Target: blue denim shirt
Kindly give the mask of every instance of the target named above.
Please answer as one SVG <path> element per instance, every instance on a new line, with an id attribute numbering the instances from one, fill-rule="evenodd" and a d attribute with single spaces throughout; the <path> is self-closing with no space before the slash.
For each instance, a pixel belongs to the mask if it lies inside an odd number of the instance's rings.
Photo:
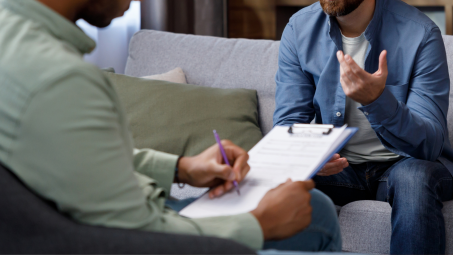
<path id="1" fill-rule="evenodd" d="M 448 137 L 447 123 L 446 119 L 449 101 L 450 83 L 445 49 L 440 30 L 431 20 L 418 10 L 398 0 L 377 0 L 375 12 L 372 20 L 365 31 L 365 37 L 371 43 L 366 53 L 365 70 L 371 74 L 378 70 L 380 52 L 388 50 L 388 76 L 385 89 L 381 96 L 371 104 L 359 108 L 364 114 L 384 146 L 392 152 L 403 156 L 432 161 L 440 160 L 453 174 L 453 153 Z M 340 83 L 340 67 L 335 53 L 342 48 L 342 37 L 337 21 L 324 13 L 318 2 L 297 13 L 292 17 L 283 34 L 279 55 L 279 68 L 276 78 L 277 87 L 276 94 L 276 110 L 274 114 L 274 125 L 288 125 L 294 123 L 310 123 L 315 117 L 316 123 L 333 124 L 338 127 L 344 124 L 346 98 Z"/>

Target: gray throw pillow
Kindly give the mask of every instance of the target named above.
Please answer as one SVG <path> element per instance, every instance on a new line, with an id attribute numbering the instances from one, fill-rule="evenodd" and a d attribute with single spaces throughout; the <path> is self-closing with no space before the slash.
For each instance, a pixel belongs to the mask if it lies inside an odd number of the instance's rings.
<path id="1" fill-rule="evenodd" d="M 228 89 L 210 88 L 193 85 L 173 83 L 162 81 L 144 79 L 111 73 L 106 73 L 113 83 L 128 116 L 136 148 L 149 148 L 178 155 L 191 156 L 197 155 L 209 147 L 216 143 L 213 134 L 215 128 L 222 139 L 228 139 L 248 151 L 263 137 L 258 123 L 257 100 L 257 94 L 256 90 L 240 89 Z"/>

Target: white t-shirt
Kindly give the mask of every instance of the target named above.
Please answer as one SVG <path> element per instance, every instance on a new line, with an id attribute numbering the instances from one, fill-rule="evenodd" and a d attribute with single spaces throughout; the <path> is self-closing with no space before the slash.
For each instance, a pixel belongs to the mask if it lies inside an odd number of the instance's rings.
<path id="1" fill-rule="evenodd" d="M 357 127 L 360 129 L 357 133 L 350 141 L 340 153 L 341 156 L 347 158 L 350 163 L 357 164 L 368 162 L 380 162 L 396 160 L 399 156 L 387 150 L 381 143 L 368 120 L 364 115 L 363 112 L 358 109 L 356 109 L 362 105 L 347 97 L 346 98 L 345 121 L 350 127 Z M 343 53 L 351 56 L 356 63 L 363 69 L 365 64 L 365 60 L 366 54 L 369 44 L 363 33 L 361 36 L 354 38 L 349 38 L 342 35 L 343 45 Z"/>

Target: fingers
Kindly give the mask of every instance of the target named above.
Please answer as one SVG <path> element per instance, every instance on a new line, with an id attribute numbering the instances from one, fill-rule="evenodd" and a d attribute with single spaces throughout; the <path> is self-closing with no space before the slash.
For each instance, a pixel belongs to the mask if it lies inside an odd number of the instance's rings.
<path id="1" fill-rule="evenodd" d="M 349 78 L 346 74 L 345 76 L 343 69 L 341 67 L 340 74 L 341 72 L 340 78 L 340 82 L 343 89 L 346 95 L 349 95 L 350 91 L 354 90 L 354 84 Z"/>
<path id="2" fill-rule="evenodd" d="M 337 54 L 337 57 L 340 63 L 340 82 L 343 89 L 346 95 L 348 95 L 351 90 L 353 90 L 353 88 L 354 84 L 346 73 L 346 70 L 344 70 L 349 68 L 347 64 L 345 62 L 343 53 L 340 50 Z"/>
<path id="3" fill-rule="evenodd" d="M 381 52 L 379 59 L 379 68 L 377 72 L 375 73 L 378 75 L 384 75 L 388 73 L 387 58 L 387 51 L 385 50 Z"/>
<path id="4" fill-rule="evenodd" d="M 340 155 L 338 154 L 334 154 L 334 155 L 329 162 L 335 161 L 336 160 L 340 158 Z"/>
<path id="5" fill-rule="evenodd" d="M 343 52 L 339 51 L 338 50 L 337 57 L 340 63 L 342 74 L 342 76 L 347 76 L 352 83 L 356 84 L 369 79 L 370 74 L 363 69 L 354 61 L 352 57 L 348 55 L 344 55 Z M 347 79 L 343 78 L 346 83 Z"/>
<path id="6" fill-rule="evenodd" d="M 249 171 L 250 169 L 250 167 L 247 162 L 249 158 L 248 154 L 243 154 L 241 155 L 235 159 L 233 169 L 236 174 L 236 180 L 238 181 L 242 181 L 243 179 Z"/>
<path id="7" fill-rule="evenodd" d="M 348 166 L 348 162 L 346 158 L 341 158 L 334 161 L 332 161 L 326 164 L 323 168 L 323 170 L 327 170 L 326 171 L 334 169 L 343 169 L 347 167 Z"/>
<path id="8" fill-rule="evenodd" d="M 209 198 L 212 199 L 220 196 L 224 193 L 223 188 L 222 186 L 219 186 L 213 189 L 209 192 Z"/>
<path id="9" fill-rule="evenodd" d="M 317 175 L 318 176 L 330 176 L 338 174 L 342 172 L 344 170 L 342 169 L 333 169 L 329 170 L 323 170 L 318 172 Z"/>
<path id="10" fill-rule="evenodd" d="M 247 152 L 241 148 L 229 141 L 222 141 L 222 144 L 225 143 L 224 147 L 228 158 L 229 158 L 230 163 L 234 164 L 233 165 L 233 170 L 236 175 L 236 180 L 240 182 L 241 181 L 242 181 L 250 169 L 250 167 L 247 162 L 248 162 L 249 156 Z"/>
<path id="11" fill-rule="evenodd" d="M 309 191 L 315 188 L 315 184 L 313 180 L 310 180 L 302 182 L 304 183 L 305 189 Z"/>
<path id="12" fill-rule="evenodd" d="M 340 64 L 341 69 L 342 69 L 344 74 L 347 75 L 346 72 L 352 73 L 351 72 L 349 65 L 346 62 L 344 54 L 342 51 L 338 51 L 337 54 L 337 58 Z"/>
<path id="13" fill-rule="evenodd" d="M 344 57 L 345 61 L 348 65 L 353 74 L 354 74 L 360 79 L 365 80 L 369 74 L 364 70 L 355 62 L 351 56 L 347 55 L 345 56 Z"/>
<path id="14" fill-rule="evenodd" d="M 246 174 L 250 169 L 247 163 L 248 159 L 248 154 L 244 150 L 239 147 L 235 145 L 230 141 L 226 140 L 222 140 L 221 142 L 227 156 L 229 162 L 223 162 L 225 161 L 221 152 L 219 149 L 218 145 L 214 145 L 217 151 L 216 156 L 216 164 L 210 167 L 209 171 L 213 176 L 227 181 L 231 181 L 240 179 L 242 173 Z"/>
<path id="15" fill-rule="evenodd" d="M 229 181 L 223 184 L 216 187 L 212 189 L 211 190 L 209 193 L 209 198 L 211 199 L 222 196 L 224 194 L 234 188 L 233 182 Z"/>
<path id="16" fill-rule="evenodd" d="M 315 184 L 313 180 L 309 180 L 305 181 L 298 181 L 291 184 L 293 184 L 298 185 L 300 189 L 304 190 L 305 191 L 309 191 L 313 189 L 314 189 L 315 185 Z"/>
<path id="17" fill-rule="evenodd" d="M 349 166 L 349 164 L 346 158 L 341 158 L 333 161 L 331 161 L 324 166 L 322 170 L 317 173 L 318 176 L 329 176 L 337 174 L 343 171 L 343 169 Z"/>
<path id="18" fill-rule="evenodd" d="M 221 179 L 228 181 L 232 181 L 236 179 L 236 174 L 233 170 L 233 168 L 227 165 L 222 164 L 213 164 L 213 165 L 210 169 L 211 174 L 215 177 Z"/>
<path id="19" fill-rule="evenodd" d="M 350 59 L 353 61 L 347 54 L 345 57 L 342 51 L 338 51 L 337 54 L 338 61 L 339 61 L 342 72 L 341 77 L 342 78 L 346 81 L 347 80 L 346 77 L 353 82 L 357 80 L 358 78 L 354 73 L 346 60 L 346 58 Z"/>
<path id="20" fill-rule="evenodd" d="M 217 143 L 210 148 L 211 149 L 213 149 L 217 151 L 216 156 L 216 161 L 220 164 L 227 164 L 227 162 L 224 162 L 224 159 L 222 154 Z M 226 152 L 226 147 L 227 147 L 233 144 L 231 141 L 227 140 L 222 140 L 221 142 L 223 147 L 225 150 Z M 231 162 L 228 162 L 228 164 L 231 164 Z M 230 157 L 226 156 L 230 159 Z"/>

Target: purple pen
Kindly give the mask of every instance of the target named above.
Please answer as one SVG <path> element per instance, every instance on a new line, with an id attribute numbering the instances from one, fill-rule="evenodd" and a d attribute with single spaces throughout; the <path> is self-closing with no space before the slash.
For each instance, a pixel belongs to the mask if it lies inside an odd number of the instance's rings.
<path id="1" fill-rule="evenodd" d="M 221 143 L 220 137 L 219 136 L 215 129 L 213 132 L 216 140 L 218 144 L 222 155 L 225 162 L 228 166 L 231 166 L 228 159 L 225 151 Z M 238 194 L 239 196 L 240 194 L 240 192 L 238 184 L 236 180 L 232 182 L 233 183 L 235 187 Z"/>

